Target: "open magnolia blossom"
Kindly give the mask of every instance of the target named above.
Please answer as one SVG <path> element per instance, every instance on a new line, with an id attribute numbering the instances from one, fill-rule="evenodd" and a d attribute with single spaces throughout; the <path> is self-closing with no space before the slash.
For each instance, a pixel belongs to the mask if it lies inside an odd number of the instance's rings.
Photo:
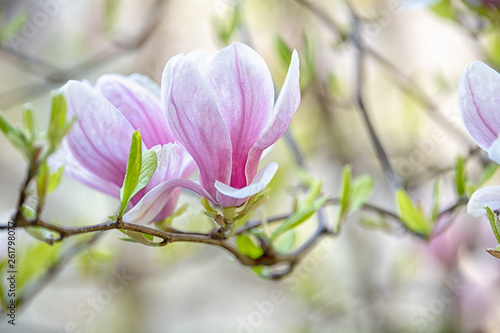
<path id="1" fill-rule="evenodd" d="M 233 207 L 241 205 L 250 197 L 264 190 L 272 179 L 278 168 L 277 163 L 270 163 L 257 172 L 260 159 L 264 150 L 272 145 L 283 135 L 300 103 L 299 64 L 297 53 L 293 52 L 289 69 L 280 93 L 275 104 L 273 83 L 269 69 L 260 55 L 244 44 L 234 43 L 214 54 L 201 50 L 184 55 L 177 55 L 167 63 L 162 77 L 161 96 L 166 117 L 175 138 L 184 146 L 194 159 L 200 171 L 200 184 L 190 183 L 189 188 L 203 196 L 214 204 L 223 207 Z"/>
<path id="2" fill-rule="evenodd" d="M 60 89 L 67 99 L 67 113 L 69 117 L 77 116 L 77 120 L 63 142 L 63 152 L 50 163 L 54 165 L 65 164 L 65 174 L 93 188 L 118 198 L 120 197 L 120 189 L 124 181 L 132 136 L 135 130 L 140 129 L 143 141 L 142 146 L 143 150 L 150 149 L 156 152 L 158 163 L 157 169 L 148 184 L 131 199 L 128 210 L 123 217 L 123 221 L 128 222 L 143 223 L 162 220 L 173 214 L 180 191 L 178 182 L 188 181 L 187 177 L 192 174 L 196 167 L 192 159 L 183 147 L 175 143 L 161 110 L 157 93 L 147 87 L 152 83 L 143 77 L 125 77 L 118 75 L 105 75 L 99 79 L 94 87 L 84 82 L 70 81 Z"/>
<path id="3" fill-rule="evenodd" d="M 458 95 L 458 99 L 459 109 L 464 123 L 469 133 L 476 143 L 483 149 L 487 151 L 491 160 L 500 163 L 500 74 L 482 62 L 477 61 L 468 65 L 463 73 L 459 84 Z M 485 206 L 495 211 L 500 209 L 500 186 L 489 186 L 474 192 L 470 199 L 467 207 L 468 213 L 474 216 L 478 216 L 486 214 Z"/>

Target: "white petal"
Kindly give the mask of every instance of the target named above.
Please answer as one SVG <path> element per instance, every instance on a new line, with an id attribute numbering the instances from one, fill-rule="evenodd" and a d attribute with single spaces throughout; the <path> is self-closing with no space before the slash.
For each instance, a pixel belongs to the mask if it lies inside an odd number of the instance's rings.
<path id="1" fill-rule="evenodd" d="M 490 159 L 498 164 L 500 164 L 500 137 L 494 141 L 487 151 Z"/>
<path id="2" fill-rule="evenodd" d="M 215 187 L 218 191 L 220 193 L 231 198 L 238 199 L 245 199 L 264 190 L 271 181 L 278 169 L 278 163 L 272 162 L 261 169 L 256 175 L 251 183 L 245 187 L 238 189 L 222 183 L 218 181 L 215 182 Z"/>
<path id="3" fill-rule="evenodd" d="M 490 186 L 478 190 L 473 193 L 468 203 L 467 208 L 468 213 L 474 217 L 478 217 L 486 214 L 485 206 L 489 208 L 494 211 L 500 210 L 500 186 Z"/>

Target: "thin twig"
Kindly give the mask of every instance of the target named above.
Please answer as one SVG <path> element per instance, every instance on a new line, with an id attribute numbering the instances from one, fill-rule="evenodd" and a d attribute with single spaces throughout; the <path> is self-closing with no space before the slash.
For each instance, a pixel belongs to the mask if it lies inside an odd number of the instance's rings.
<path id="1" fill-rule="evenodd" d="M 398 176 L 395 174 L 386 154 L 385 150 L 379 139 L 377 134 L 372 124 L 368 114 L 367 108 L 364 102 L 363 95 L 364 63 L 365 49 L 359 33 L 361 24 L 357 15 L 349 6 L 354 23 L 355 31 L 353 35 L 353 40 L 357 50 L 356 60 L 355 91 L 355 98 L 364 120 L 370 136 L 373 145 L 381 164 L 385 176 L 388 182 L 393 189 L 401 188 L 401 183 Z"/>
<path id="2" fill-rule="evenodd" d="M 20 61 L 29 62 L 33 62 L 39 65 L 44 64 L 46 74 L 39 77 L 43 83 L 28 84 L 24 86 L 10 90 L 0 95 L 0 108 L 7 108 L 12 106 L 29 97 L 37 96 L 49 90 L 57 87 L 69 80 L 83 76 L 84 73 L 93 68 L 122 56 L 143 46 L 151 36 L 163 17 L 161 7 L 162 1 L 157 1 L 150 11 L 150 15 L 144 27 L 133 39 L 125 40 L 119 38 L 111 42 L 111 46 L 104 49 L 68 69 L 59 69 L 55 66 L 38 59 L 19 53 L 4 46 L 0 47 L 6 51 L 17 55 Z M 32 66 L 28 65 L 28 70 L 32 71 Z"/>

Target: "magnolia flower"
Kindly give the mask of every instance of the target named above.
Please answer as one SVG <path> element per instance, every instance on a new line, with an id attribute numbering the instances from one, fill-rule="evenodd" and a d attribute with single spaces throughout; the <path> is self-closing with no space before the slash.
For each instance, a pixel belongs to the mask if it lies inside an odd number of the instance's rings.
<path id="1" fill-rule="evenodd" d="M 52 164 L 65 164 L 65 174 L 93 188 L 115 197 L 119 198 L 125 175 L 132 135 L 135 130 L 140 129 L 143 141 L 142 149 L 153 149 L 157 153 L 158 166 L 149 183 L 131 199 L 128 212 L 123 216 L 123 221 L 141 223 L 162 220 L 173 213 L 179 195 L 178 178 L 186 178 L 194 171 L 195 165 L 184 148 L 173 142 L 173 137 L 163 116 L 157 95 L 143 84 L 145 79 L 129 78 L 116 75 L 107 75 L 98 79 L 95 88 L 86 83 L 71 80 L 61 89 L 67 100 L 67 112 L 69 117 L 77 116 L 77 120 L 63 142 L 63 159 L 57 159 Z M 187 179 L 181 179 L 181 183 Z"/>
<path id="2" fill-rule="evenodd" d="M 485 64 L 477 61 L 472 63 L 467 66 L 462 75 L 459 85 L 458 94 L 459 108 L 464 123 L 469 133 L 474 140 L 480 147 L 488 152 L 490 159 L 500 164 L 500 74 Z M 468 204 L 468 213 L 474 216 L 479 216 L 486 213 L 484 208 L 488 207 L 494 210 L 500 209 L 500 186 L 492 186 L 475 191 L 471 197 Z"/>
<path id="3" fill-rule="evenodd" d="M 491 159 L 500 164 L 500 140 L 497 140 L 500 132 L 500 115 L 499 111 L 500 101 L 500 74 L 482 62 L 473 62 L 467 66 L 462 75 L 459 85 L 458 95 L 459 107 L 464 123 L 471 136 L 480 147 L 488 152 Z"/>
<path id="4" fill-rule="evenodd" d="M 262 57 L 245 44 L 234 43 L 213 55 L 201 50 L 187 54 L 175 56 L 166 65 L 162 79 L 161 96 L 167 120 L 176 139 L 181 142 L 194 159 L 200 171 L 200 185 L 191 184 L 190 189 L 200 194 L 216 205 L 227 207 L 240 206 L 251 196 L 265 189 L 278 169 L 277 163 L 270 163 L 257 172 L 260 159 L 264 150 L 276 142 L 284 133 L 300 102 L 299 63 L 297 52 L 293 52 L 290 66 L 279 96 L 274 104 L 274 89 L 270 72 Z"/>

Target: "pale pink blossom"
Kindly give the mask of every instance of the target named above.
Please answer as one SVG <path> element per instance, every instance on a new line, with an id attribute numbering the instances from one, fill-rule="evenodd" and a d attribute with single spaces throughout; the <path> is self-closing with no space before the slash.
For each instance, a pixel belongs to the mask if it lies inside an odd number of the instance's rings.
<path id="1" fill-rule="evenodd" d="M 468 65 L 463 73 L 459 84 L 458 95 L 459 108 L 464 123 L 469 133 L 476 143 L 483 149 L 487 151 L 491 160 L 500 163 L 500 74 L 496 71 L 482 62 L 477 61 Z M 485 206 L 495 211 L 500 209 L 500 186 L 490 186 L 475 191 L 469 200 L 467 208 L 469 214 L 477 217 L 486 214 Z"/>
<path id="2" fill-rule="evenodd" d="M 146 79 L 129 78 L 117 75 L 105 75 L 97 81 L 95 88 L 87 83 L 76 81 L 69 81 L 61 90 L 66 97 L 68 117 L 76 116 L 77 120 L 63 142 L 63 159 L 56 159 L 54 163 L 65 163 L 65 174 L 93 188 L 115 197 L 120 198 L 120 189 L 124 181 L 132 136 L 135 130 L 140 129 L 143 143 L 141 148 L 154 150 L 157 154 L 158 166 L 149 183 L 131 199 L 128 212 L 123 216 L 123 221 L 141 223 L 163 220 L 173 213 L 180 191 L 179 184 L 185 182 L 187 177 L 195 170 L 195 164 L 183 147 L 173 142 L 173 137 L 163 116 L 159 103 L 159 99 L 154 90 L 150 90 L 144 83 Z"/>
<path id="3" fill-rule="evenodd" d="M 468 65 L 463 73 L 459 84 L 458 95 L 458 103 L 460 112 L 464 123 L 470 135 L 481 148 L 487 151 L 491 159 L 500 164 L 500 140 L 498 140 L 500 129 L 500 74 L 482 62 L 477 61 Z"/>
<path id="4" fill-rule="evenodd" d="M 269 69 L 260 55 L 244 44 L 234 43 L 214 54 L 200 50 L 184 55 L 174 56 L 165 67 L 162 80 L 162 102 L 168 122 L 176 139 L 183 144 L 197 164 L 200 171 L 200 185 L 190 187 L 215 204 L 223 207 L 240 206 L 251 196 L 265 189 L 274 176 L 278 166 L 274 162 L 267 165 L 257 172 L 262 153 L 283 135 L 300 103 L 299 64 L 297 53 L 293 52 L 289 69 L 280 93 L 275 104 L 273 83 Z"/>

